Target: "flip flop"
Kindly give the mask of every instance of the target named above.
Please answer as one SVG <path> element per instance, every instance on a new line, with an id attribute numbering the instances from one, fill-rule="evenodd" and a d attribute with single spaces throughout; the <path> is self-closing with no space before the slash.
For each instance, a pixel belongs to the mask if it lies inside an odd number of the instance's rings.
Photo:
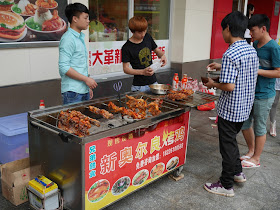
<path id="1" fill-rule="evenodd" d="M 244 155 L 240 157 L 240 159 L 241 161 L 246 160 L 252 158 L 249 156 Z"/>
<path id="2" fill-rule="evenodd" d="M 242 162 L 250 165 L 248 166 L 246 166 L 242 165 L 242 168 L 256 168 L 260 167 L 260 164 L 257 164 L 257 165 L 249 161 L 244 160 Z"/>

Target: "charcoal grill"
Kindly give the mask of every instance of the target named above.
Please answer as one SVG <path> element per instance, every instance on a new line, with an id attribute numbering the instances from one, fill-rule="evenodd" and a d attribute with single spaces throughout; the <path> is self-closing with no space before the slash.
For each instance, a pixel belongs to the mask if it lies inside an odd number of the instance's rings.
<path id="1" fill-rule="evenodd" d="M 185 162 L 188 132 L 190 107 L 185 105 L 164 99 L 161 108 L 161 113 L 156 116 L 149 116 L 145 119 L 139 120 L 128 121 L 119 114 L 114 114 L 114 119 L 106 119 L 89 111 L 88 106 L 93 106 L 110 111 L 107 105 L 110 100 L 118 106 L 125 104 L 127 100 L 124 93 L 120 101 L 114 97 L 108 97 L 70 105 L 52 107 L 41 110 L 29 111 L 28 118 L 29 148 L 31 165 L 41 164 L 43 172 L 48 178 L 57 183 L 62 192 L 65 208 L 78 210 L 85 209 L 100 209 L 116 201 L 166 174 L 180 170 Z M 60 111 L 76 110 L 92 118 L 99 120 L 101 125 L 100 127 L 92 126 L 89 130 L 90 135 L 82 137 L 74 135 L 62 130 L 57 127 L 57 119 Z M 110 183 L 107 194 L 99 200 L 93 201 L 90 196 L 100 180 L 106 180 Z M 106 167 L 105 174 L 102 174 L 102 163 L 103 159 L 117 152 L 115 171 L 108 172 Z M 123 177 L 130 177 L 125 180 L 131 180 L 129 187 L 121 194 L 116 196 L 112 189 L 117 180 L 121 180 Z M 120 167 L 121 156 L 123 149 L 131 149 L 133 160 Z M 155 170 L 156 164 L 160 164 L 164 165 L 164 171 L 157 176 L 150 177 L 150 171 Z M 139 94 L 127 93 L 136 98 L 144 98 L 148 103 L 157 97 L 145 94 Z M 142 185 L 137 185 L 135 180 L 140 172 L 148 176 Z M 138 145 L 146 145 L 147 153 L 143 153 L 141 159 L 137 151 Z M 168 171 L 166 166 L 178 157 L 177 164 Z M 151 144 L 160 137 L 160 147 Z M 167 135 L 173 135 L 174 139 L 167 139 Z M 96 155 L 96 159 L 93 159 L 92 155 Z"/>
<path id="2" fill-rule="evenodd" d="M 37 111 L 30 112 L 30 119 L 32 125 L 41 127 L 56 133 L 62 137 L 66 137 L 70 140 L 86 143 L 88 138 L 86 137 L 90 137 L 90 141 L 100 138 L 100 134 L 103 138 L 104 136 L 109 136 L 113 134 L 117 135 L 132 129 L 133 130 L 145 127 L 150 124 L 154 124 L 159 121 L 178 115 L 184 112 L 190 108 L 184 105 L 175 103 L 164 99 L 161 108 L 161 113 L 157 116 L 153 116 L 148 113 L 146 119 L 138 120 L 127 119 L 122 117 L 120 113 L 115 113 L 111 112 L 108 108 L 108 103 L 111 101 L 118 106 L 124 106 L 128 100 L 125 96 L 127 94 L 123 94 L 121 98 L 121 102 L 117 99 L 113 97 L 103 98 L 99 100 L 89 101 L 81 103 L 65 106 L 59 106 Z M 73 135 L 62 130 L 57 127 L 58 118 L 60 111 L 66 111 L 69 110 L 74 110 L 79 111 L 83 114 L 94 119 L 100 120 L 101 127 L 93 126 L 89 129 L 90 135 L 83 138 Z M 87 108 L 90 106 L 94 106 L 101 109 L 104 109 L 114 114 L 114 117 L 111 119 L 106 119 L 99 115 L 93 113 Z M 145 100 L 149 103 L 155 100 L 157 97 L 142 93 L 140 94 L 134 94 L 130 93 L 129 95 L 139 99 L 141 98 Z M 79 137 L 79 141 L 75 138 Z"/>

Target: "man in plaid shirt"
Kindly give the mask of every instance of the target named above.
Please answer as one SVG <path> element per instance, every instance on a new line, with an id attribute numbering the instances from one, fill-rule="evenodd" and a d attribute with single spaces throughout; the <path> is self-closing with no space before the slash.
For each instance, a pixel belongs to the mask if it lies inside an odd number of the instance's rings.
<path id="1" fill-rule="evenodd" d="M 236 139 L 236 136 L 240 131 L 244 121 L 248 119 L 251 111 L 254 100 L 259 61 L 256 50 L 244 40 L 244 35 L 248 22 L 247 18 L 240 12 L 236 11 L 227 15 L 222 21 L 221 25 L 223 29 L 222 33 L 223 35 L 224 41 L 230 45 L 226 52 L 224 54 L 222 60 L 222 64 L 214 63 L 207 65 L 212 69 L 222 70 L 221 71 L 219 83 L 215 83 L 211 78 L 205 85 L 209 88 L 215 87 L 222 90 L 219 100 L 217 109 L 220 152 L 222 156 L 222 173 L 220 179 L 217 183 L 207 183 L 203 186 L 208 192 L 226 196 L 234 196 L 233 185 L 234 181 L 239 182 L 245 182 L 246 180 L 244 173 L 243 175 L 239 151 Z"/>

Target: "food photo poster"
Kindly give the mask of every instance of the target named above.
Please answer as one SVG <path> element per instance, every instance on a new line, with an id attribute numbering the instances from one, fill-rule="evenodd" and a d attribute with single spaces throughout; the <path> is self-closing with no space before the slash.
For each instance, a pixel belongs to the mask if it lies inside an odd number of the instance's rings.
<path id="1" fill-rule="evenodd" d="M 64 13 L 66 7 L 69 1 L 63 0 L 0 0 L 0 45 L 18 44 L 22 43 L 26 44 L 31 43 L 41 43 L 58 42 L 61 38 L 64 33 L 67 29 L 67 19 Z"/>

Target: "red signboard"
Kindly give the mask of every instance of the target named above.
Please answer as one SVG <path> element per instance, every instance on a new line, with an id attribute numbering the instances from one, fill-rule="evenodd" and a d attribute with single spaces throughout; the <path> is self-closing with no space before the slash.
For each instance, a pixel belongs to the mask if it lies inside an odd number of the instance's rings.
<path id="1" fill-rule="evenodd" d="M 85 209 L 99 209 L 142 187 L 185 163 L 187 144 L 189 121 L 189 111 L 179 116 L 171 119 L 165 120 L 146 129 L 139 129 L 135 131 L 117 136 L 104 138 L 85 145 Z"/>

